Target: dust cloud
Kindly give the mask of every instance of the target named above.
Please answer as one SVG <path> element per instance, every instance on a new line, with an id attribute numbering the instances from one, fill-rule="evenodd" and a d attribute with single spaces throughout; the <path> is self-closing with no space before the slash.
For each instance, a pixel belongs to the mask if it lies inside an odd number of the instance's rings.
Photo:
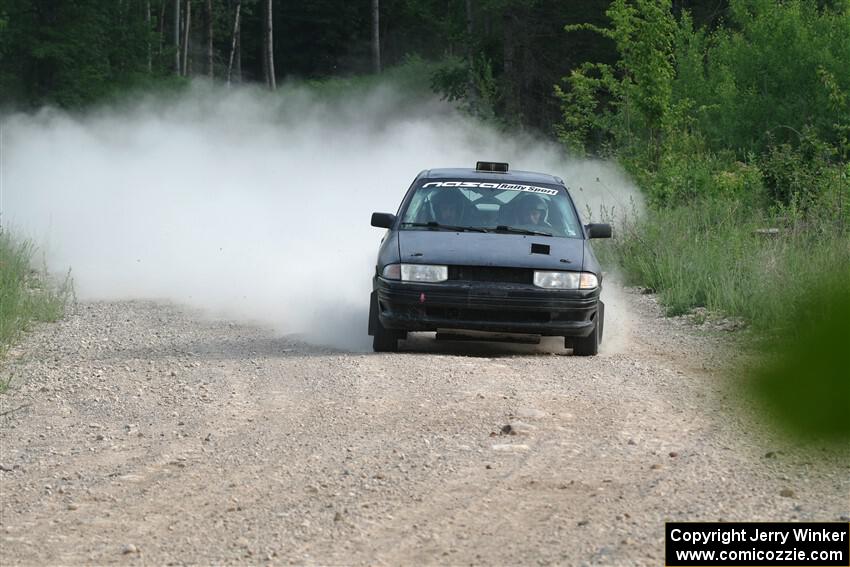
<path id="1" fill-rule="evenodd" d="M 198 308 L 213 316 L 261 323 L 283 333 L 297 333 L 314 342 L 355 350 L 367 349 L 366 321 L 374 262 L 382 231 L 369 226 L 372 211 L 395 212 L 406 189 L 418 171 L 433 167 L 470 167 L 479 159 L 510 162 L 512 168 L 550 172 L 565 179 L 585 216 L 612 209 L 629 210 L 638 191 L 619 170 L 607 162 L 566 159 L 557 145 L 498 131 L 473 120 L 435 98 L 412 97 L 387 85 L 335 98 L 292 84 L 274 93 L 244 88 L 230 90 L 197 82 L 188 93 L 139 100 L 74 116 L 48 108 L 34 114 L 15 114 L 2 117 L 1 201 L 3 226 L 41 246 L 49 270 L 59 273 L 71 268 L 77 295 L 81 300 L 164 299 Z M 606 324 L 606 337 L 615 330 Z"/>

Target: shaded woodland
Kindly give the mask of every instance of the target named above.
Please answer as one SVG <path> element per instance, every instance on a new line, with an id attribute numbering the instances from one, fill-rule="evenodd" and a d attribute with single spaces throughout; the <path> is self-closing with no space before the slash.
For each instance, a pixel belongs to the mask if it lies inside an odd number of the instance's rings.
<path id="1" fill-rule="evenodd" d="M 585 61 L 615 62 L 618 54 L 612 41 L 591 32 L 565 33 L 564 25 L 584 23 L 606 26 L 609 2 L 597 0 L 560 1 L 556 0 L 314 0 L 302 3 L 265 0 L 0 0 L 0 95 L 2 102 L 26 106 L 53 104 L 69 108 L 87 105 L 133 88 L 169 85 L 183 77 L 206 76 L 217 80 L 275 85 L 285 79 L 316 79 L 364 74 L 399 64 L 412 55 L 446 64 L 436 80 L 437 88 L 451 95 L 487 80 L 495 92 L 486 94 L 498 115 L 512 123 L 521 123 L 551 134 L 551 124 L 559 118 L 559 104 L 552 87 Z M 726 9 L 725 0 L 713 2 L 675 2 L 674 11 L 691 10 L 695 23 L 712 26 L 721 20 Z"/>

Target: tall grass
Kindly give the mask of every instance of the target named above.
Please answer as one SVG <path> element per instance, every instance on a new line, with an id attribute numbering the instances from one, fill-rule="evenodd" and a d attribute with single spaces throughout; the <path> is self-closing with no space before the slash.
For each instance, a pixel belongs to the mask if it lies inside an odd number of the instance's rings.
<path id="1" fill-rule="evenodd" d="M 57 285 L 51 285 L 44 271 L 33 270 L 32 263 L 36 249 L 30 241 L 18 240 L 5 231 L 0 231 L 0 356 L 4 356 L 12 343 L 19 337 L 20 333 L 28 329 L 34 321 L 55 321 L 62 317 L 68 298 L 73 294 L 70 275 Z"/>
<path id="2" fill-rule="evenodd" d="M 623 269 L 627 282 L 656 290 L 669 316 L 683 314 L 697 307 L 705 307 L 709 312 L 742 318 L 758 331 L 773 331 L 794 324 L 794 314 L 825 279 L 836 278 L 850 286 L 850 234 L 836 229 L 821 230 L 798 222 L 789 223 L 787 218 L 760 213 L 731 201 L 707 200 L 680 207 L 651 210 L 644 218 L 628 220 L 603 252 L 603 256 Z"/>

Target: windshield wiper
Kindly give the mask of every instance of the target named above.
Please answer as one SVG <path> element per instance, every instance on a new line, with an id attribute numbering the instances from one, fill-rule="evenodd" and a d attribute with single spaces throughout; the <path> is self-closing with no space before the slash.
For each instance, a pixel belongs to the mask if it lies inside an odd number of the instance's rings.
<path id="1" fill-rule="evenodd" d="M 499 225 L 492 229 L 496 232 L 507 232 L 517 234 L 544 236 L 550 237 L 553 236 L 552 233 L 531 230 L 503 225 Z"/>
<path id="2" fill-rule="evenodd" d="M 438 223 L 434 221 L 424 222 L 406 222 L 402 223 L 402 226 L 417 227 L 422 227 L 446 230 L 455 231 L 489 232 L 486 229 L 477 227 L 461 226 L 447 225 Z"/>

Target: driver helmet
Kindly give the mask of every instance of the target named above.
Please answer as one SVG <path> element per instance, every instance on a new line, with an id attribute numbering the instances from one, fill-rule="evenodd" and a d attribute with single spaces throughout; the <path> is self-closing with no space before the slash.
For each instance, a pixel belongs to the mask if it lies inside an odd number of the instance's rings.
<path id="1" fill-rule="evenodd" d="M 541 196 L 533 195 L 528 197 L 524 203 L 522 209 L 525 216 L 529 215 L 533 212 L 540 212 L 540 217 L 538 222 L 544 222 L 548 211 L 548 205 Z"/>
<path id="2" fill-rule="evenodd" d="M 466 198 L 455 188 L 439 189 L 430 198 L 431 204 L 435 219 L 439 223 L 450 224 L 459 222 L 462 215 L 464 205 Z"/>

